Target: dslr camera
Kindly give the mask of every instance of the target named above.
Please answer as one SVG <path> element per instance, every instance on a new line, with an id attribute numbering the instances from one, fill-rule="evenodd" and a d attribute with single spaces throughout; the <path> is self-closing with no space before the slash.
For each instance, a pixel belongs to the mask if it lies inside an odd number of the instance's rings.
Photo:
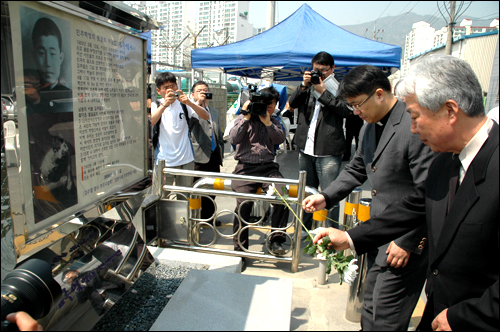
<path id="1" fill-rule="evenodd" d="M 265 116 L 267 112 L 267 106 L 271 104 L 273 100 L 271 95 L 266 92 L 261 93 L 257 91 L 257 86 L 255 85 L 249 84 L 247 90 L 242 90 L 242 95 L 240 101 L 241 108 L 247 100 L 250 100 L 251 102 L 248 107 L 248 111 L 241 109 L 241 113 L 244 115 L 250 114 L 258 116 Z"/>
<path id="2" fill-rule="evenodd" d="M 7 275 L 3 281 L 1 287 L 1 311 L 2 331 L 6 329 L 9 324 L 4 322 L 8 314 L 19 311 L 24 311 L 37 320 L 47 315 L 55 304 L 62 296 L 62 291 L 60 285 L 52 278 L 52 268 L 50 264 L 40 259 L 32 259 L 27 261 Z"/>
<path id="3" fill-rule="evenodd" d="M 320 84 L 320 79 L 322 76 L 322 72 L 320 71 L 313 70 L 310 72 L 311 78 L 310 82 L 315 85 Z"/>

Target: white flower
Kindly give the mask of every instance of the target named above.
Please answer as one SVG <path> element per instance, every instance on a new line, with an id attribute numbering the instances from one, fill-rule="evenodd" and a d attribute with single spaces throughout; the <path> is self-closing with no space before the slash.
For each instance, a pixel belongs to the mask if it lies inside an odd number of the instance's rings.
<path id="1" fill-rule="evenodd" d="M 357 259 L 352 259 L 349 263 L 343 275 L 343 281 L 347 283 L 349 285 L 351 285 L 354 280 L 356 279 L 358 267 L 355 263 L 357 262 Z"/>
<path id="2" fill-rule="evenodd" d="M 276 196 L 275 193 L 275 185 L 273 182 L 269 187 L 268 191 L 267 192 L 266 196 Z"/>

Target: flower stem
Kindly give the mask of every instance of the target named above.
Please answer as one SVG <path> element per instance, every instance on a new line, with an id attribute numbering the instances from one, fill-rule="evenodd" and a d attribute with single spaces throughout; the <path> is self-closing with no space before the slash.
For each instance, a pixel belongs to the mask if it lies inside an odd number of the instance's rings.
<path id="1" fill-rule="evenodd" d="M 296 215 L 295 211 L 291 208 L 286 199 L 282 197 L 278 190 L 275 187 L 274 190 L 282 200 L 288 208 L 293 214 L 300 223 L 304 229 L 305 229 L 308 234 L 309 238 L 310 237 L 312 241 L 314 237 L 313 237 L 309 231 L 305 226 L 300 218 Z"/>
<path id="2" fill-rule="evenodd" d="M 275 187 L 274 190 L 286 205 L 292 212 L 297 219 L 299 220 L 302 225 L 302 227 L 306 230 L 310 237 L 311 235 L 307 229 L 304 225 L 301 219 L 297 216 L 293 210 L 289 205 L 287 200 L 283 197 L 281 195 L 276 189 Z M 347 229 L 350 229 L 351 227 L 341 224 L 337 221 L 332 219 L 325 216 L 325 218 Z M 300 203 L 299 203 L 295 203 L 302 207 L 304 205 Z"/>

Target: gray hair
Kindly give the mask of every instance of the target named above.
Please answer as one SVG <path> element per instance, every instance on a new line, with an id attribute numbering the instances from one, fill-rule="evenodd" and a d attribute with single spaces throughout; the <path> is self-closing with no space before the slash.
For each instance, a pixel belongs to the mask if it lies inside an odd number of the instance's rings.
<path id="1" fill-rule="evenodd" d="M 479 117 L 485 115 L 482 94 L 482 89 L 476 76 L 470 65 L 465 61 L 452 56 L 427 56 L 420 60 L 411 67 L 409 73 L 404 79 L 404 86 L 398 93 L 404 98 L 409 95 L 415 95 L 420 106 L 428 109 L 433 112 L 437 112 L 445 103 L 449 99 L 454 100 L 465 114 L 470 117 Z"/>

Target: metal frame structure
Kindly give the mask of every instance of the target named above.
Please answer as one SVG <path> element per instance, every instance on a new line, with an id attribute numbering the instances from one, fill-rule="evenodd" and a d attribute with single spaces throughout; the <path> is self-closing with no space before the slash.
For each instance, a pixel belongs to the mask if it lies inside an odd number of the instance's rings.
<path id="1" fill-rule="evenodd" d="M 159 160 L 157 171 L 161 183 L 156 194 L 164 200 L 173 193 L 189 194 L 190 210 L 187 227 L 188 231 L 188 244 L 168 243 L 160 239 L 159 244 L 173 248 L 241 257 L 272 260 L 291 263 L 291 272 L 297 272 L 299 262 L 301 230 L 301 224 L 294 215 L 290 224 L 283 228 L 273 228 L 262 226 L 261 220 L 251 223 L 242 219 L 240 213 L 236 214 L 232 211 L 224 210 L 214 214 L 210 219 L 200 219 L 200 208 L 196 201 L 201 200 L 200 196 L 220 196 L 238 198 L 242 198 L 259 203 L 264 202 L 279 204 L 283 203 L 280 197 L 260 194 L 249 194 L 223 190 L 231 188 L 229 180 L 235 180 L 268 183 L 287 186 L 289 195 L 287 202 L 298 206 L 306 196 L 306 188 L 305 184 L 306 172 L 301 170 L 298 180 L 235 175 L 235 174 L 204 172 L 165 168 L 165 161 Z M 251 228 L 272 230 L 268 237 L 275 232 L 283 232 L 290 227 L 294 226 L 294 235 L 291 244 L 292 257 L 282 257 L 277 255 L 248 250 L 240 251 L 227 250 L 209 247 L 214 241 L 208 245 L 202 245 L 198 243 L 199 230 L 202 225 L 206 227 L 212 227 L 215 234 L 228 238 L 239 235 L 243 230 Z M 221 212 L 230 212 L 237 216 L 240 223 L 240 228 L 236 234 L 226 235 L 222 234 L 213 226 L 208 223 L 211 219 L 216 219 Z M 180 176 L 193 176 L 205 178 L 202 182 L 198 181 L 194 187 L 185 187 L 164 185 L 165 174 Z M 300 208 L 296 208 L 297 216 L 302 219 L 304 211 Z M 205 189 L 200 187 L 206 186 L 211 184 L 215 189 Z M 309 194 L 317 193 L 309 189 Z M 207 179 L 214 179 L 208 182 Z"/>

